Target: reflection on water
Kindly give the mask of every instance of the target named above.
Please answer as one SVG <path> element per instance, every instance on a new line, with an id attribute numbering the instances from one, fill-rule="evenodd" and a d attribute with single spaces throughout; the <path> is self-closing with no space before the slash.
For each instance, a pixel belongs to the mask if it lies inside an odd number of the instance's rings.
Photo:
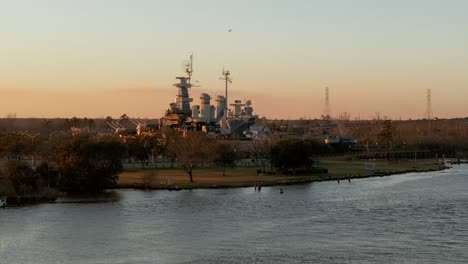
<path id="1" fill-rule="evenodd" d="M 68 195 L 69 196 L 59 198 L 56 202 L 57 203 L 99 203 L 114 202 L 118 202 L 122 197 L 121 193 L 117 191 L 113 190 L 110 190 L 103 193 L 92 195 L 78 195 L 80 194 Z"/>
<path id="2" fill-rule="evenodd" d="M 108 193 L 103 197 L 88 199 L 77 197 L 61 200 L 57 203 L 0 210 L 0 263 L 247 263 L 465 263 L 468 259 L 468 166 L 461 166 L 447 171 L 355 180 L 351 182 L 328 182 L 282 187 L 285 193 L 279 194 L 279 187 L 262 188 L 260 193 L 254 192 L 254 188 L 181 191 L 180 192 L 123 190 Z"/>

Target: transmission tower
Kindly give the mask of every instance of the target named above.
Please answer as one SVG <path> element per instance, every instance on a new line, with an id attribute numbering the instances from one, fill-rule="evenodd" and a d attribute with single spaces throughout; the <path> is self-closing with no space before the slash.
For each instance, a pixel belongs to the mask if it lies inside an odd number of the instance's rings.
<path id="1" fill-rule="evenodd" d="M 331 117 L 330 105 L 329 98 L 329 89 L 327 86 L 325 89 L 325 103 L 323 117 L 324 119 L 329 120 Z"/>
<path id="2" fill-rule="evenodd" d="M 426 116 L 427 120 L 432 120 L 433 114 L 432 110 L 431 93 L 431 89 L 427 89 L 427 95 L 426 100 L 427 98 L 426 107 Z"/>
<path id="3" fill-rule="evenodd" d="M 431 123 L 433 116 L 432 110 L 431 93 L 431 89 L 427 89 L 426 104 L 426 117 L 428 124 L 427 123 L 428 129 L 428 133 L 430 134 L 432 130 L 431 127 Z"/>

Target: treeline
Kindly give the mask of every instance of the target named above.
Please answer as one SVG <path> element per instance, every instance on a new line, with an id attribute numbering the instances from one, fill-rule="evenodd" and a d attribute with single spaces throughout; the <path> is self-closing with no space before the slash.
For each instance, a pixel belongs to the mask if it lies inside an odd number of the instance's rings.
<path id="1" fill-rule="evenodd" d="M 392 120 L 385 116 L 381 117 L 379 112 L 372 120 L 353 121 L 346 118 L 334 120 L 259 120 L 260 124 L 277 133 L 284 133 L 300 135 L 308 134 L 318 138 L 325 138 L 333 135 L 357 140 L 358 146 L 374 151 L 394 149 L 399 150 L 405 149 L 418 150 L 424 149 L 452 155 L 468 152 L 468 118 L 423 120 Z"/>
<path id="2" fill-rule="evenodd" d="M 19 133 L 11 134 L 0 134 L 0 152 L 2 169 L 0 171 L 0 195 L 48 195 L 59 192 L 70 193 L 96 193 L 116 186 L 119 174 L 124 170 L 124 163 L 138 163 L 144 169 L 150 161 L 158 160 L 182 168 L 191 182 L 196 180 L 195 170 L 201 166 L 214 166 L 221 169 L 224 176 L 227 168 L 232 167 L 239 163 L 255 166 L 263 172 L 289 174 L 311 173 L 317 168 L 320 156 L 339 154 L 350 150 L 347 145 L 328 145 L 319 140 L 284 137 L 276 135 L 252 141 L 232 141 L 209 138 L 206 133 L 191 131 L 181 133 L 169 128 L 150 135 L 132 136 L 102 135 L 86 133 L 75 135 L 63 132 L 51 133 L 46 137 L 36 134 Z M 467 148 L 462 144 L 443 144 L 443 142 L 421 142 L 417 147 L 445 153 L 459 153 L 459 148 Z M 382 141 L 393 143 L 387 136 L 393 133 L 381 133 Z"/>
<path id="3" fill-rule="evenodd" d="M 449 129 L 445 133 L 439 128 L 434 123 L 432 127 L 426 123 L 425 125 L 426 130 L 421 132 L 420 128 L 408 132 L 403 130 L 402 125 L 397 122 L 390 120 L 383 120 L 381 123 L 380 129 L 376 136 L 378 145 L 385 149 L 410 150 L 427 150 L 434 154 L 453 156 L 464 156 L 468 155 L 468 134 L 464 133 L 460 122 L 456 133 L 450 133 Z"/>
<path id="4" fill-rule="evenodd" d="M 270 170 L 276 169 L 282 172 L 297 168 L 308 169 L 313 166 L 313 157 L 333 151 L 330 147 L 317 141 L 307 140 L 284 139 L 272 137 L 261 140 L 251 141 L 231 141 L 208 138 L 205 133 L 191 131 L 183 133 L 168 129 L 152 135 L 122 137 L 111 135 L 104 135 L 82 134 L 73 136 L 69 133 L 59 133 L 51 134 L 47 137 L 25 134 L 0 134 L 0 152 L 2 167 L 0 171 L 0 195 L 38 195 L 51 194 L 55 192 L 76 193 L 94 193 L 115 187 L 118 180 L 118 176 L 123 170 L 123 162 L 137 162 L 144 168 L 154 159 L 170 163 L 181 167 L 186 173 L 191 182 L 194 182 L 194 170 L 203 165 L 215 166 L 221 169 L 224 176 L 227 168 L 235 166 L 239 160 L 248 160 L 250 165 L 262 167 L 265 171 L 265 161 L 271 164 Z"/>
<path id="5" fill-rule="evenodd" d="M 88 134 L 76 136 L 65 136 L 48 140 L 42 139 L 32 140 L 25 136 L 9 134 L 0 136 L 0 152 L 4 158 L 2 169 L 0 173 L 0 194 L 11 196 L 56 196 L 58 192 L 75 193 L 96 193 L 106 189 L 114 187 L 117 182 L 118 174 L 123 170 L 122 161 L 127 148 L 118 138 L 111 136 L 93 136 Z M 32 160 L 26 162 L 21 158 L 28 154 Z M 33 163 L 39 161 L 39 165 Z"/>
<path id="6" fill-rule="evenodd" d="M 10 117 L 6 118 L 0 118 L 0 131 L 5 133 L 15 131 L 27 131 L 44 133 L 45 134 L 51 131 L 66 129 L 73 127 L 81 128 L 96 129 L 105 129 L 109 127 L 106 124 L 106 120 L 102 118 L 89 118 L 85 117 L 81 118 L 77 117 L 67 118 L 23 118 Z"/>
<path id="7" fill-rule="evenodd" d="M 0 132 L 6 133 L 14 131 L 23 131 L 38 132 L 45 134 L 58 130 L 69 129 L 73 127 L 77 128 L 93 130 L 109 130 L 108 121 L 116 121 L 123 124 L 124 126 L 135 127 L 135 125 L 131 122 L 129 117 L 125 114 L 123 114 L 119 117 L 113 118 L 109 116 L 102 118 L 98 118 L 80 117 L 74 116 L 70 118 L 17 118 L 15 114 L 12 113 L 3 118 L 0 118 Z M 156 124 L 159 119 L 143 119 L 150 124 Z"/>

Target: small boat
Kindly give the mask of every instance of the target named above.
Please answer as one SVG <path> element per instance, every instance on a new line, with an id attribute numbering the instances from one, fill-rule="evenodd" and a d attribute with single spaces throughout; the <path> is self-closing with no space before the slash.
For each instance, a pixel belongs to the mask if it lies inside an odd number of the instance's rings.
<path id="1" fill-rule="evenodd" d="M 7 200 L 6 202 L 7 198 L 6 196 L 2 196 L 4 197 L 0 197 L 0 207 L 4 207 L 3 208 L 7 205 Z"/>

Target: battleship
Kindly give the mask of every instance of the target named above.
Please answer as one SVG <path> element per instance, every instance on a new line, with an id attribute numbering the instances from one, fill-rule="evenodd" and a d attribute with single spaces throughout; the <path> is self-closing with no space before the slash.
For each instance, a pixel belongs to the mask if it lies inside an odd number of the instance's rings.
<path id="1" fill-rule="evenodd" d="M 200 104 L 190 104 L 194 101 L 190 96 L 189 92 L 193 86 L 192 84 L 193 66 L 193 54 L 185 69 L 186 76 L 176 77 L 178 82 L 173 85 L 178 91 L 175 100 L 165 112 L 165 114 L 161 119 L 161 127 L 169 127 L 181 130 L 188 130 L 203 131 L 215 135 L 226 137 L 242 137 L 248 134 L 250 128 L 259 117 L 253 113 L 253 108 L 251 100 L 248 100 L 244 103 L 238 99 L 234 100 L 234 103 L 229 104 L 228 97 L 228 84 L 232 82 L 229 71 L 223 70 L 221 79 L 225 81 L 225 95 L 218 95 L 215 99 L 216 105 L 211 104 L 212 97 L 206 93 L 201 93 L 200 98 Z M 232 105 L 232 109 L 227 107 Z"/>

